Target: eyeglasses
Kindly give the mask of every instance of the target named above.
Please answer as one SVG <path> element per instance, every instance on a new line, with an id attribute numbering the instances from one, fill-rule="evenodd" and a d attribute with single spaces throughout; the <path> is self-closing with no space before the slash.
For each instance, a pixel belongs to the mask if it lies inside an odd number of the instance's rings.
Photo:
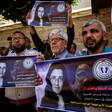
<path id="1" fill-rule="evenodd" d="M 54 40 L 55 42 L 59 42 L 61 40 L 65 40 L 62 38 L 56 38 L 52 39 L 48 39 L 49 44 L 50 43 Z"/>
<path id="2" fill-rule="evenodd" d="M 14 41 L 19 40 L 23 40 L 25 38 L 19 37 L 17 38 L 13 38 L 12 40 Z"/>
<path id="3" fill-rule="evenodd" d="M 54 76 L 49 78 L 54 82 L 56 82 L 58 79 L 59 82 L 63 82 L 64 78 L 63 80 L 63 76 L 60 76 L 60 77 L 56 79 L 56 77 Z"/>

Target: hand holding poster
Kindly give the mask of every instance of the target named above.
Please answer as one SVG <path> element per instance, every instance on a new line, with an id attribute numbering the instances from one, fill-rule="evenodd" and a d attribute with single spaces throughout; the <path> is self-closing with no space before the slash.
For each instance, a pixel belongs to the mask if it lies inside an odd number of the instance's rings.
<path id="1" fill-rule="evenodd" d="M 31 11 L 31 19 L 28 20 L 28 24 L 34 26 L 50 26 L 55 25 L 64 26 L 68 26 L 68 11 L 66 10 L 66 6 L 65 2 L 60 1 L 56 2 L 57 1 L 52 2 L 44 1 L 45 2 L 37 1 L 36 1 Z"/>
<path id="2" fill-rule="evenodd" d="M 109 54 L 103 54 L 88 56 L 83 57 L 75 58 L 60 60 L 55 60 L 43 62 L 36 63 L 37 70 L 36 70 L 38 75 L 39 74 L 42 79 L 43 83 L 42 85 L 36 87 L 37 91 L 38 91 L 37 98 L 37 108 L 39 107 L 43 107 L 51 109 L 73 111 L 78 111 L 83 112 L 85 111 L 84 107 L 86 106 L 90 106 L 107 108 L 112 108 L 112 103 L 111 105 L 112 97 L 111 93 L 112 89 L 112 53 L 107 53 Z M 39 101 L 38 103 L 38 99 L 39 97 Z M 39 92 L 38 90 L 39 87 Z"/>

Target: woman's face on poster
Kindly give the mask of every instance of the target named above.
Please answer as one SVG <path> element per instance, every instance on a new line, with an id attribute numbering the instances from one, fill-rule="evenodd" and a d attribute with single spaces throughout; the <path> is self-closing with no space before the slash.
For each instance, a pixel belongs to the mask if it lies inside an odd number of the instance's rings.
<path id="1" fill-rule="evenodd" d="M 54 69 L 51 74 L 50 79 L 52 86 L 53 91 L 57 94 L 59 94 L 61 92 L 63 85 L 63 76 L 64 78 L 63 74 L 63 70 L 59 69 Z"/>
<path id="2" fill-rule="evenodd" d="M 0 62 L 0 77 L 1 77 L 5 74 L 6 70 L 6 63 L 2 62 L 1 64 Z"/>
<path id="3" fill-rule="evenodd" d="M 38 16 L 41 20 L 44 15 L 44 11 L 45 11 L 44 7 L 39 7 L 38 10 Z"/>

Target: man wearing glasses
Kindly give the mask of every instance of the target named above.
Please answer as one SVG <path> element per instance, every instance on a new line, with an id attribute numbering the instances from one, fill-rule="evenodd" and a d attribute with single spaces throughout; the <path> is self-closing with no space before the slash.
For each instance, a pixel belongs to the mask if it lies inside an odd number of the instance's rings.
<path id="1" fill-rule="evenodd" d="M 35 88 L 27 87 L 21 88 L 23 87 L 18 87 L 20 88 L 5 88 L 5 95 L 8 107 L 7 109 L 6 107 L 6 111 L 17 112 L 22 112 L 27 111 L 27 112 L 31 111 L 32 112 L 36 112 L 35 108 L 34 110 L 35 96 Z M 13 33 L 12 38 L 12 44 L 14 51 L 14 53 L 11 53 L 7 56 L 18 56 L 33 55 L 37 55 L 38 53 L 38 51 L 30 51 L 26 49 L 26 39 L 25 35 L 21 32 L 19 31 L 17 31 Z M 22 67 L 18 65 L 18 66 L 16 70 L 21 67 L 21 70 L 24 71 L 24 67 L 23 69 Z M 15 74 L 17 75 L 19 73 Z"/>
<path id="2" fill-rule="evenodd" d="M 76 57 L 74 55 L 70 54 L 67 50 L 68 35 L 67 34 L 64 30 L 60 29 L 57 29 L 53 30 L 50 32 L 48 40 L 50 45 L 51 51 L 53 52 L 53 56 L 50 58 L 51 60 L 56 59 L 62 59 Z M 42 84 L 42 80 L 40 76 L 38 74 L 35 79 L 35 86 L 40 85 Z M 37 57 L 38 61 L 41 61 L 45 59 L 42 57 L 42 56 L 38 55 Z M 59 111 L 47 109 L 46 112 L 62 112 L 60 111 Z M 84 112 L 84 109 L 82 109 L 82 112 Z M 72 85 L 72 80 L 71 83 Z"/>
<path id="3" fill-rule="evenodd" d="M 50 32 L 48 42 L 49 40 L 50 47 L 53 54 L 54 55 L 50 58 L 51 60 L 56 59 L 61 59 L 73 57 L 75 56 L 71 54 L 67 51 L 67 49 L 68 35 L 67 34 L 64 30 L 60 29 L 56 29 L 54 30 L 53 30 Z M 41 61 L 45 59 L 39 55 L 37 57 L 38 61 Z"/>

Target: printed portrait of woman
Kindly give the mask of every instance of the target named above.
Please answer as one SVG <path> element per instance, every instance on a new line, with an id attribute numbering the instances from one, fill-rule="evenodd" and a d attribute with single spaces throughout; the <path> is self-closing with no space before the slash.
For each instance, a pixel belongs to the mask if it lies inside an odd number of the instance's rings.
<path id="1" fill-rule="evenodd" d="M 10 71 L 8 62 L 4 59 L 0 59 L 0 87 L 8 87 L 9 86 L 8 81 L 12 81 L 11 74 L 10 76 Z"/>
<path id="2" fill-rule="evenodd" d="M 5 75 L 6 71 L 6 62 L 2 60 L 2 62 L 0 59 L 0 87 L 4 86 L 3 85 L 3 76 Z"/>
<path id="3" fill-rule="evenodd" d="M 41 4 L 41 3 L 37 5 L 35 12 L 34 20 L 35 21 L 31 22 L 31 25 L 38 26 L 49 26 L 49 23 L 46 23 L 50 21 L 47 14 L 46 7 L 45 8 L 44 4 Z"/>
<path id="4" fill-rule="evenodd" d="M 56 63 L 52 63 L 48 71 L 46 81 L 47 79 L 47 85 L 45 91 L 45 96 L 42 100 L 42 102 L 41 106 L 43 106 L 47 108 L 55 108 L 61 110 L 68 109 L 69 111 L 69 106 L 71 105 L 70 103 L 72 99 L 73 101 L 74 97 L 73 92 L 72 92 L 70 87 L 68 83 L 67 77 L 67 73 L 66 69 L 63 64 L 59 62 L 54 62 Z"/>

